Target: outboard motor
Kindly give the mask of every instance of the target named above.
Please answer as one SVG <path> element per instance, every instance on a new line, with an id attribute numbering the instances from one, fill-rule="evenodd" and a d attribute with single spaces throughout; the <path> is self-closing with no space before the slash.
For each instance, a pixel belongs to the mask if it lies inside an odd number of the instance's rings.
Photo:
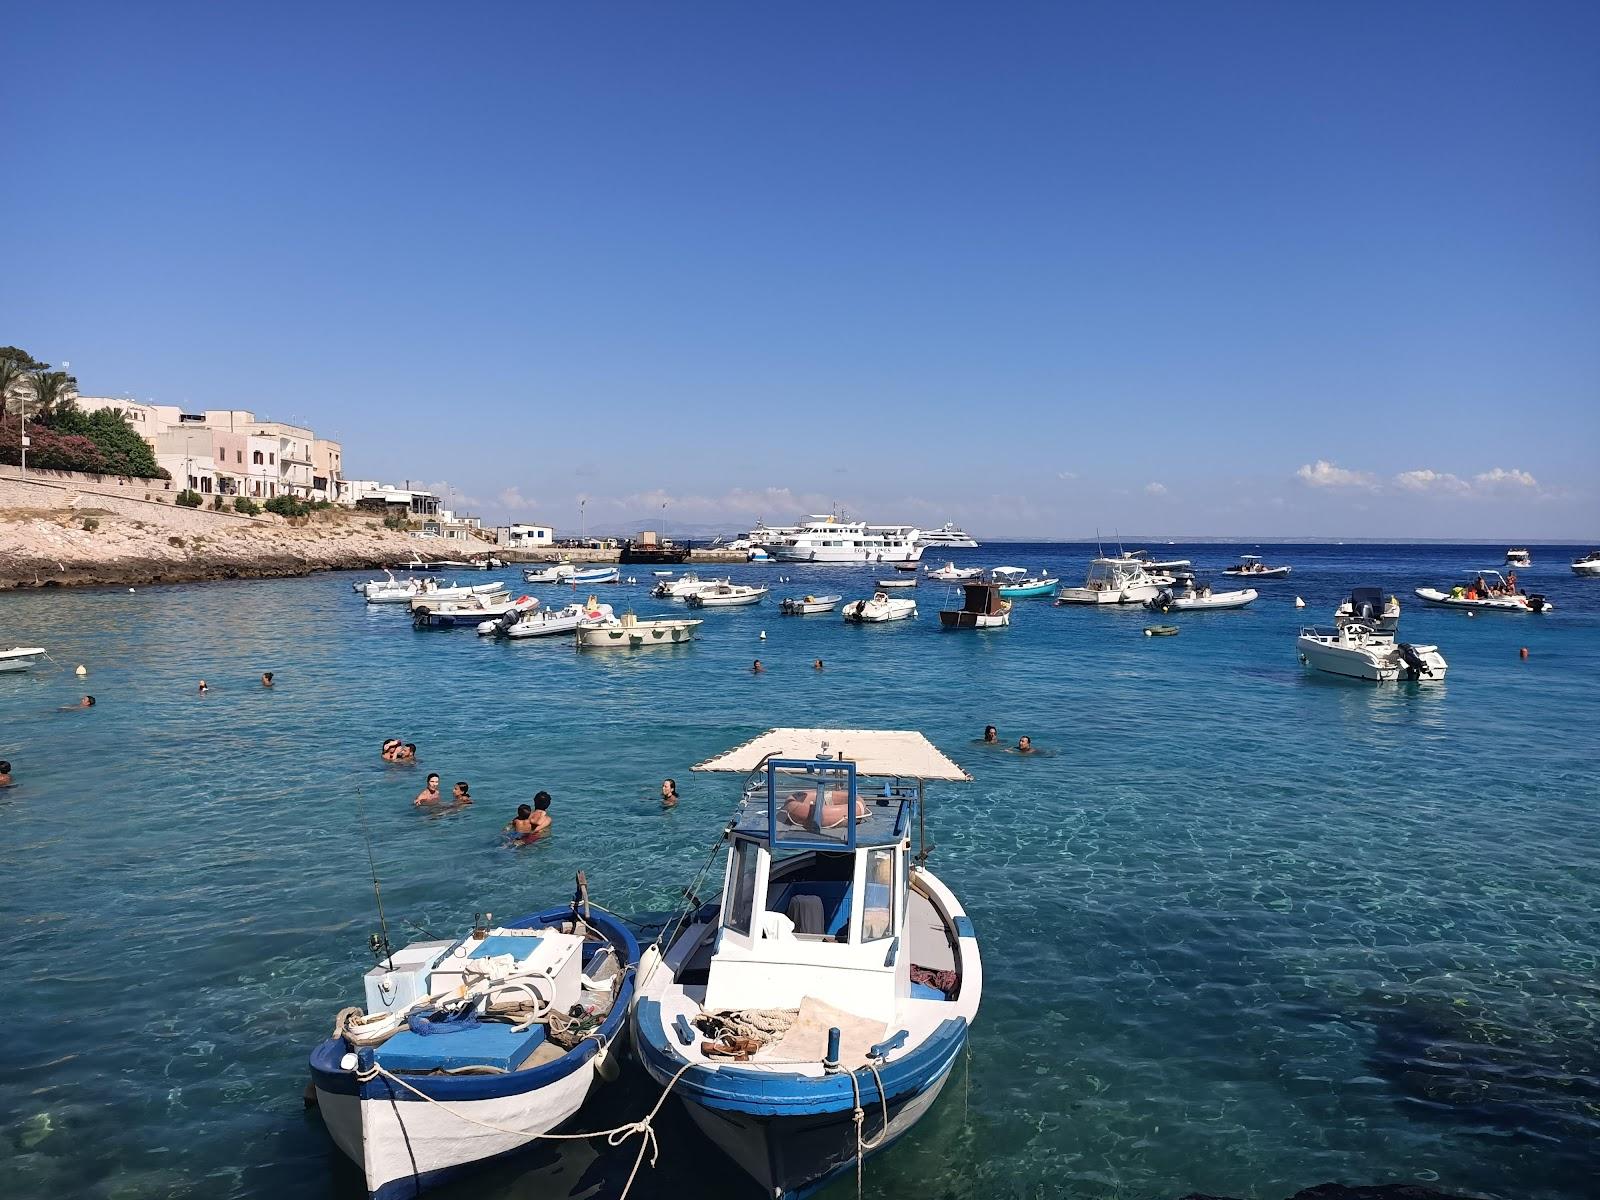
<path id="1" fill-rule="evenodd" d="M 1154 600 L 1154 607 L 1158 610 L 1164 612 L 1168 612 L 1174 598 L 1171 588 L 1162 588 L 1157 594 Z"/>
<path id="2" fill-rule="evenodd" d="M 1547 606 L 1547 601 L 1543 594 L 1530 594 L 1527 598 L 1528 607 L 1531 611 L 1536 613 L 1544 611 Z"/>
<path id="3" fill-rule="evenodd" d="M 1433 672 L 1431 668 L 1418 653 L 1412 644 L 1406 643 L 1397 643 L 1397 649 L 1402 659 L 1407 665 L 1407 677 L 1414 680 L 1425 674 L 1431 676 Z"/>

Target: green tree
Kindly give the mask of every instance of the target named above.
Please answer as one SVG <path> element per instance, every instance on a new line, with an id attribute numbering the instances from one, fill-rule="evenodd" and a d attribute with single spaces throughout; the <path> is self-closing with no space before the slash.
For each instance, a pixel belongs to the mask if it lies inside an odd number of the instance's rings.
<path id="1" fill-rule="evenodd" d="M 0 419 L 6 415 L 8 402 L 14 394 L 26 387 L 30 371 L 48 368 L 48 364 L 40 363 L 24 350 L 13 346 L 0 346 Z"/>
<path id="2" fill-rule="evenodd" d="M 53 425 L 57 413 L 75 410 L 76 379 L 67 372 L 50 370 L 46 364 L 28 372 L 29 382 L 34 408 L 30 418 L 44 425 Z"/>

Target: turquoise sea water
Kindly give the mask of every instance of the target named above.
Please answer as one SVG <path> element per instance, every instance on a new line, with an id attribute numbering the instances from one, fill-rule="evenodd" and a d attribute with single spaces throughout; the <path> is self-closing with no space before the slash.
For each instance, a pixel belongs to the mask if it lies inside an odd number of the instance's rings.
<path id="1" fill-rule="evenodd" d="M 836 617 L 781 618 L 773 605 L 708 613 L 699 644 L 638 654 L 576 653 L 567 640 L 498 644 L 466 630 L 413 632 L 401 607 L 365 608 L 344 574 L 294 580 L 0 596 L 0 642 L 47 645 L 66 670 L 0 678 L 0 757 L 13 761 L 19 785 L 0 794 L 0 935 L 13 995 L 0 1053 L 0 1165 L 11 1197 L 355 1197 L 361 1186 L 301 1102 L 306 1052 L 359 990 L 376 921 L 359 809 L 366 806 L 394 940 L 458 932 L 478 909 L 507 916 L 564 900 L 580 867 L 601 904 L 627 913 L 668 908 L 705 856 L 737 796 L 733 778 L 689 775 L 690 764 L 774 724 L 921 728 L 976 778 L 930 790 L 931 866 L 961 894 L 983 940 L 988 985 L 968 1064 L 915 1134 L 866 1169 L 869 1195 L 1175 1197 L 1191 1190 L 1267 1200 L 1318 1182 L 1424 1181 L 1494 1197 L 1577 1200 L 1600 1178 L 1600 795 L 1594 754 L 1600 718 L 1600 583 L 1567 572 L 1576 548 L 1537 547 L 1525 581 L 1558 605 L 1543 618 L 1427 610 L 1409 591 L 1499 558 L 1480 547 L 1269 547 L 1296 572 L 1244 612 L 1179 615 L 1179 638 L 1143 638 L 1153 614 L 1020 603 L 1010 630 L 944 634 L 934 616 L 948 589 L 924 584 L 919 622 L 855 629 Z M 1401 594 L 1406 639 L 1439 643 L 1451 667 L 1443 685 L 1370 685 L 1311 675 L 1295 660 L 1294 633 L 1366 582 Z M 441 1197 L 615 1196 L 633 1154 L 579 1145 L 486 1171 Z M 674 1107 L 667 1109 L 659 1165 L 634 1188 L 638 1197 L 749 1193 Z M 1038 566 L 1078 580 L 1091 549 L 1058 545 L 956 552 L 962 562 Z M 748 568 L 739 579 L 794 578 L 775 594 L 870 590 L 870 569 Z M 515 851 L 499 845 L 498 829 L 540 787 L 554 793 L 555 837 Z M 428 770 L 471 782 L 475 806 L 446 814 L 411 808 Z M 635 1073 L 600 1102 L 595 1125 L 637 1116 L 655 1092 Z M 973 743 L 986 721 L 1045 750 L 1029 759 Z M 377 747 L 390 734 L 420 743 L 417 768 L 384 766 Z M 1217 581 L 1234 548 L 1175 546 Z M 665 814 L 654 798 L 663 775 L 678 778 L 685 801 Z M 646 614 L 670 609 L 638 589 L 606 589 Z M 86 690 L 100 701 L 91 712 L 56 712 Z"/>

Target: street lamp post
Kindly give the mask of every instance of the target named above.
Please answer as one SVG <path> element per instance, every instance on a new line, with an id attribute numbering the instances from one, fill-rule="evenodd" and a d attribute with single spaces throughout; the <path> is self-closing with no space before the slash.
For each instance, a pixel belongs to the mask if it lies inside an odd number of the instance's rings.
<path id="1" fill-rule="evenodd" d="M 21 418 L 20 447 L 20 474 L 23 479 L 26 475 L 26 459 L 29 440 L 26 434 L 26 388 L 21 388 L 19 392 Z"/>
<path id="2" fill-rule="evenodd" d="M 587 501 L 585 497 L 580 500 L 580 545 L 586 545 L 585 507 Z"/>

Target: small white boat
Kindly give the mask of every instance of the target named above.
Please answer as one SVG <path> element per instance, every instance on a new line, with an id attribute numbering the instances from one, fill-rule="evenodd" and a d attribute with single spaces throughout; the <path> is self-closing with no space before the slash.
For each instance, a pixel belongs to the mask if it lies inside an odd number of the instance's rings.
<path id="1" fill-rule="evenodd" d="M 1266 566 L 1258 555 L 1240 555 L 1241 563 L 1225 568 L 1223 573 L 1227 575 L 1260 579 L 1268 579 L 1285 578 L 1291 573 L 1292 567 L 1287 565 L 1273 566 Z"/>
<path id="2" fill-rule="evenodd" d="M 1105 556 L 1092 559 L 1084 584 L 1079 587 L 1062 587 L 1056 592 L 1055 601 L 1058 605 L 1073 604 L 1100 605 L 1142 603 L 1157 596 L 1163 588 L 1172 584 L 1171 577 L 1149 575 L 1142 560 L 1121 556 Z"/>
<path id="3" fill-rule="evenodd" d="M 963 603 L 960 609 L 940 610 L 939 615 L 942 627 L 948 629 L 979 629 L 1004 627 L 1009 625 L 1013 602 L 1002 597 L 1000 585 L 986 581 L 968 582 L 962 584 Z"/>
<path id="4" fill-rule="evenodd" d="M 612 606 L 598 603 L 592 595 L 585 604 L 574 603 L 557 610 L 533 609 L 507 615 L 479 626 L 479 631 L 518 640 L 568 634 L 583 626 L 603 624 L 615 618 Z"/>
<path id="5" fill-rule="evenodd" d="M 1392 634 L 1397 630 L 1401 612 L 1400 601 L 1392 595 L 1385 602 L 1381 588 L 1371 587 L 1354 588 L 1350 597 L 1342 602 L 1335 611 L 1335 621 L 1337 628 L 1349 624 L 1362 624 L 1378 632 Z"/>
<path id="6" fill-rule="evenodd" d="M 802 597 L 791 597 L 780 600 L 779 611 L 785 615 L 811 615 L 831 612 L 840 602 L 842 597 L 838 595 L 826 595 L 820 596 L 806 595 Z"/>
<path id="7" fill-rule="evenodd" d="M 782 1200 L 818 1195 L 829 1182 L 859 1174 L 864 1158 L 886 1149 L 928 1115 L 964 1050 L 982 1001 L 983 968 L 975 926 L 955 895 L 926 865 L 933 847 L 923 835 L 925 782 L 971 778 L 915 730 L 774 729 L 694 767 L 695 772 L 754 773 L 724 834 L 728 855 L 722 892 L 673 924 L 657 969 L 643 968 L 632 1020 L 638 1061 L 659 1087 L 671 1087 L 699 1129 L 754 1183 L 748 1194 Z"/>
<path id="8" fill-rule="evenodd" d="M 1506 552 L 1505 561 L 1508 566 L 1515 568 L 1526 568 L 1532 565 L 1531 553 L 1525 548 L 1509 548 Z"/>
<path id="9" fill-rule="evenodd" d="M 845 621 L 855 623 L 880 623 L 916 617 L 917 608 L 915 600 L 891 597 L 880 590 L 873 597 L 852 602 L 844 606 L 843 617 Z"/>
<path id="10" fill-rule="evenodd" d="M 572 579 L 577 569 L 569 562 L 564 561 L 536 568 L 524 568 L 523 573 L 524 581 L 529 583 L 544 584 L 565 583 Z"/>
<path id="11" fill-rule="evenodd" d="M 762 548 L 758 546 L 749 548 L 747 555 L 748 561 L 753 564 L 770 564 L 775 561 L 772 555 Z"/>
<path id="12" fill-rule="evenodd" d="M 47 657 L 45 648 L 36 647 L 15 647 L 0 651 L 0 673 L 14 673 L 26 671 Z"/>
<path id="13" fill-rule="evenodd" d="M 1155 596 L 1143 601 L 1144 607 L 1159 612 L 1226 610 L 1243 608 L 1258 598 L 1256 589 L 1246 589 L 1215 593 L 1205 582 L 1196 582 L 1191 575 L 1175 581 L 1172 585 L 1160 589 Z"/>
<path id="14" fill-rule="evenodd" d="M 1297 648 L 1302 663 L 1327 673 L 1376 682 L 1443 680 L 1448 666 L 1436 646 L 1396 642 L 1393 634 L 1379 632 L 1365 625 L 1352 622 L 1330 630 L 1310 628 L 1302 629 L 1297 640 Z"/>
<path id="15" fill-rule="evenodd" d="M 898 577 L 874 580 L 876 587 L 881 590 L 890 589 L 900 589 L 915 588 L 918 582 L 915 576 L 910 577 Z"/>
<path id="16" fill-rule="evenodd" d="M 1474 572 L 1465 584 L 1456 585 L 1447 593 L 1435 588 L 1419 588 L 1414 592 L 1419 598 L 1436 605 L 1474 610 L 1541 613 L 1552 611 L 1554 607 L 1542 594 L 1525 594 L 1517 588 L 1514 574 L 1508 579 L 1492 568 Z"/>
<path id="17" fill-rule="evenodd" d="M 1573 573 L 1582 576 L 1600 576 L 1600 550 L 1596 550 L 1572 562 L 1570 566 Z"/>
<path id="18" fill-rule="evenodd" d="M 400 565 L 403 569 L 416 570 L 485 570 L 501 568 L 505 565 L 499 558 L 491 555 L 467 560 L 430 560 L 415 556 L 409 561 Z"/>
<path id="19" fill-rule="evenodd" d="M 586 586 L 600 584 L 616 583 L 620 581 L 620 572 L 617 566 L 607 566 L 573 571 L 564 581 L 574 586 Z"/>
<path id="20" fill-rule="evenodd" d="M 509 595 L 507 584 L 497 582 L 483 585 L 465 586 L 439 582 L 431 579 L 398 581 L 395 585 L 370 588 L 366 593 L 367 604 L 391 604 L 410 603 L 422 599 L 438 602 L 460 600 L 476 595 L 489 597 Z"/>
<path id="21" fill-rule="evenodd" d="M 702 579 L 696 572 L 687 572 L 675 579 L 662 581 L 653 588 L 650 593 L 654 598 L 686 602 L 688 597 L 701 591 L 731 585 L 731 578 L 713 579 Z"/>
<path id="22" fill-rule="evenodd" d="M 598 907 L 576 902 L 493 927 L 484 922 L 463 939 L 418 941 L 395 951 L 374 938 L 380 962 L 365 974 L 365 1007 L 341 1010 L 333 1036 L 315 1047 L 309 1061 L 317 1108 L 334 1143 L 363 1172 L 369 1197 L 387 1200 L 414 1197 L 474 1165 L 513 1153 L 574 1119 L 597 1084 L 617 1077 L 606 1050 L 625 1038 L 640 956 L 636 940 L 624 924 Z"/>
<path id="23" fill-rule="evenodd" d="M 663 578 L 670 577 L 676 573 L 670 569 L 658 569 L 652 571 L 652 575 L 659 578 Z"/>
<path id="24" fill-rule="evenodd" d="M 431 597 L 421 597 L 411 602 L 413 625 L 420 628 L 450 627 L 462 625 L 480 626 L 511 613 L 530 611 L 537 608 L 541 602 L 536 598 L 526 595 L 514 599 L 503 593 L 495 596 L 475 595 L 459 599 L 438 600 Z"/>
<path id="25" fill-rule="evenodd" d="M 926 570 L 927 578 L 941 582 L 962 582 L 980 577 L 984 571 L 981 567 L 961 568 L 957 567 L 952 560 L 940 568 Z"/>
<path id="26" fill-rule="evenodd" d="M 692 593 L 685 598 L 686 604 L 691 608 L 747 606 L 758 603 L 770 592 L 767 588 L 733 584 L 729 583 L 702 589 Z"/>
<path id="27" fill-rule="evenodd" d="M 633 612 L 627 611 L 621 617 L 579 627 L 576 632 L 576 643 L 579 648 L 637 649 L 655 646 L 689 643 L 695 639 L 698 627 L 703 623 L 701 619 L 666 618 L 640 621 Z"/>

